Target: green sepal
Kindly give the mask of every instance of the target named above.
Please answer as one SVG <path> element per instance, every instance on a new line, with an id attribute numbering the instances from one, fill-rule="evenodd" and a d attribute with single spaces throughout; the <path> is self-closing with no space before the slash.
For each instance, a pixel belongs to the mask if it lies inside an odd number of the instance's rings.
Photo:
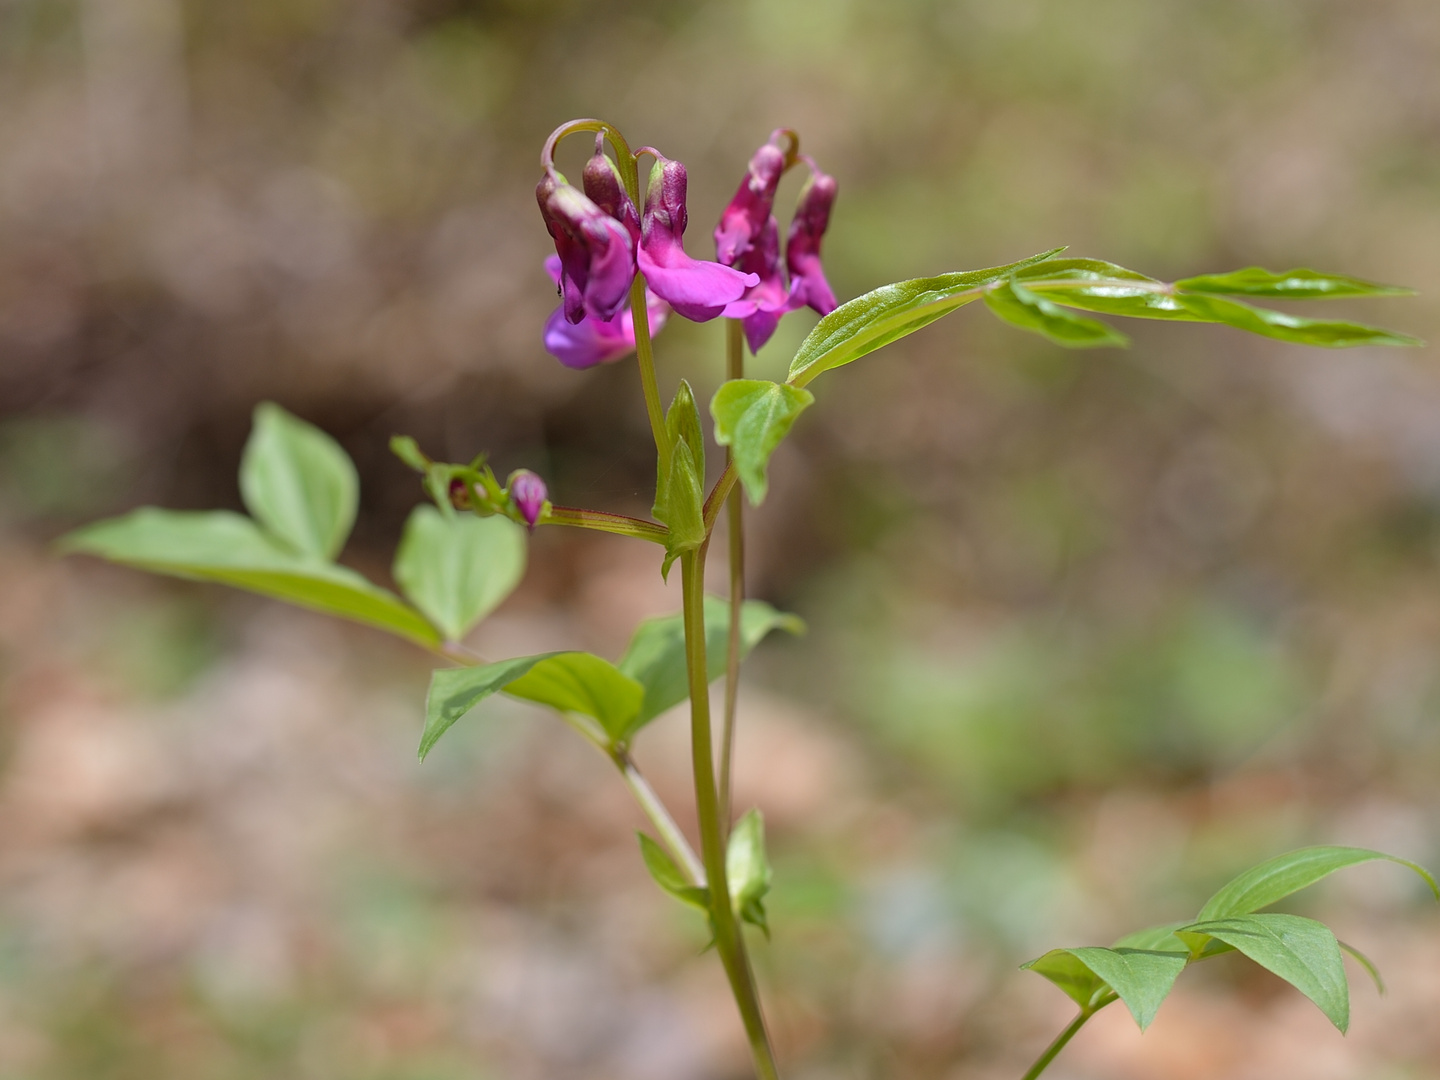
<path id="1" fill-rule="evenodd" d="M 1177 930 L 1177 936 L 1191 944 L 1193 957 L 1198 943 L 1207 938 L 1220 941 L 1285 980 L 1312 1000 L 1341 1032 L 1347 1030 L 1349 1019 L 1349 995 L 1340 947 L 1332 931 L 1315 920 L 1282 913 L 1257 913 L 1196 922 Z"/>
<path id="2" fill-rule="evenodd" d="M 1196 276 L 1176 281 L 1174 286 L 1182 291 L 1263 297 L 1281 299 L 1313 299 L 1415 295 L 1413 289 L 1376 283 L 1344 275 L 1328 274 L 1302 268 L 1276 273 L 1256 266 L 1226 273 Z"/>
<path id="3" fill-rule="evenodd" d="M 271 402 L 256 406 L 252 431 L 242 455 L 239 480 L 243 501 L 255 520 L 267 531 L 300 554 L 332 559 L 339 553 L 353 525 L 358 504 L 359 480 L 352 460 L 330 436 Z"/>
<path id="4" fill-rule="evenodd" d="M 375 585 L 354 571 L 314 556 L 302 555 L 260 529 L 252 519 L 227 511 L 177 511 L 144 507 L 120 517 L 97 522 L 70 533 L 58 543 L 62 552 L 87 554 L 154 573 L 227 585 L 381 629 L 426 647 L 440 645 L 440 636 L 422 615 L 391 592 Z"/>
<path id="5" fill-rule="evenodd" d="M 525 530 L 520 526 L 500 516 L 481 518 L 471 514 L 445 514 L 431 505 L 416 506 L 406 524 L 393 566 L 394 577 L 408 599 L 451 641 L 459 641 L 514 590 L 524 574 L 526 559 Z"/>
<path id="6" fill-rule="evenodd" d="M 667 525 L 666 552 L 661 574 L 667 577 L 670 566 L 680 554 L 698 548 L 705 540 L 706 532 L 703 517 L 705 462 L 704 437 L 695 400 L 688 382 L 682 379 L 666 416 L 667 452 L 659 455 L 655 504 L 652 512 L 655 519 Z"/>
<path id="7" fill-rule="evenodd" d="M 727 850 L 726 871 L 732 905 L 739 918 L 760 928 L 768 940 L 770 934 L 763 899 L 771 888 L 772 871 L 766 856 L 763 817 L 758 809 L 751 809 L 737 821 L 731 831 Z"/>
<path id="8" fill-rule="evenodd" d="M 662 846 L 643 833 L 637 833 L 644 863 L 651 877 L 661 889 L 674 898 L 709 915 L 709 892 L 707 888 L 691 884 L 683 874 L 670 855 Z"/>
<path id="9" fill-rule="evenodd" d="M 738 475 L 753 505 L 759 505 L 764 499 L 768 485 L 767 471 L 769 459 L 801 413 L 815 400 L 808 390 L 763 380 L 738 379 L 724 382 L 712 399 L 710 409 L 714 423 L 715 441 L 722 446 L 730 446 Z"/>
<path id="10" fill-rule="evenodd" d="M 412 436 L 394 435 L 389 442 L 389 449 L 398 459 L 411 468 L 423 474 L 427 471 L 433 463 L 420 449 L 417 442 Z"/>
<path id="11" fill-rule="evenodd" d="M 978 298 L 984 287 L 1006 278 L 1019 269 L 1049 260 L 1064 250 L 1063 246 L 1004 266 L 903 281 L 886 285 L 842 304 L 820 320 L 800 346 L 791 363 L 786 382 L 801 387 L 825 371 L 847 364 L 919 329 Z"/>
<path id="12" fill-rule="evenodd" d="M 644 685 L 644 699 L 641 709 L 619 740 L 625 741 L 659 714 L 688 698 L 688 675 L 682 614 L 650 618 L 639 625 L 617 667 Z M 772 631 L 781 630 L 797 635 L 805 633 L 805 624 L 799 617 L 778 611 L 765 602 L 748 600 L 741 607 L 741 659 Z M 728 651 L 729 602 L 718 597 L 706 596 L 704 600 L 704 617 L 706 632 L 707 682 L 719 678 L 726 671 Z"/>
<path id="13" fill-rule="evenodd" d="M 985 303 L 996 316 L 1013 325 L 1039 334 L 1060 345 L 1079 348 L 1111 346 L 1123 347 L 1128 344 L 1128 338 L 1108 325 L 1097 320 L 1074 314 L 1016 280 L 999 283 L 985 292 Z"/>

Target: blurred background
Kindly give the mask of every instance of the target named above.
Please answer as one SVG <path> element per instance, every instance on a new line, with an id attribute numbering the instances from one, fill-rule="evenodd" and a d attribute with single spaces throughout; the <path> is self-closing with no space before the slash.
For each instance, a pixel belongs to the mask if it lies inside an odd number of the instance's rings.
<path id="1" fill-rule="evenodd" d="M 500 700 L 460 725 L 422 768 L 414 755 L 430 658 L 378 634 L 236 593 L 53 556 L 51 542 L 70 527 L 142 504 L 239 508 L 235 473 L 254 404 L 274 399 L 340 438 L 362 471 L 361 519 L 344 559 L 382 581 L 418 482 L 385 448 L 408 432 L 436 457 L 536 468 L 561 502 L 645 513 L 654 476 L 633 361 L 574 373 L 543 354 L 539 327 L 555 303 L 533 191 L 542 139 L 567 117 L 599 115 L 690 166 L 690 251 L 709 257 L 711 226 L 771 128 L 788 124 L 841 187 L 825 255 L 842 300 L 894 279 L 1003 263 L 1061 243 L 1165 278 L 1248 265 L 1321 267 L 1418 287 L 1419 299 L 1337 305 L 1336 312 L 1440 340 L 1440 9 L 1430 0 L 887 0 L 244 0 L 0 0 L 0 1077 L 30 1080 L 727 1080 L 748 1075 L 743 1039 L 700 923 L 645 878 L 632 833 L 641 823 L 605 763 L 548 714 Z M 809 620 L 806 639 L 768 642 L 747 665 L 737 805 L 765 808 L 775 869 L 771 945 L 755 945 L 778 1043 L 793 1080 L 1015 1078 L 1071 1015 L 1067 998 L 1015 965 L 1055 945 L 1101 944 L 1132 928 L 1184 917 L 1243 865 L 1302 843 L 1361 843 L 1440 866 L 1440 377 L 1437 350 L 1321 352 L 1201 326 L 1127 325 L 1134 348 L 1070 354 L 969 310 L 816 383 L 819 401 L 774 459 L 770 500 L 749 518 L 754 593 Z M 1352 967 L 1355 1021 L 1345 1040 L 1298 994 L 1232 956 L 1187 974 L 1144 1037 L 1118 1007 L 1097 1018 L 1053 1069 L 1056 1078 L 1414 1080 L 1440 1077 L 1440 917 L 1403 870 L 1353 870 L 1295 901 L 1377 959 L 1391 986 L 1382 999 Z M 637 618 L 678 608 L 647 545 L 549 528 L 536 534 L 524 586 L 474 637 L 487 655 L 582 647 L 617 657 Z M 723 328 L 674 322 L 657 341 L 664 392 L 685 375 L 706 399 L 723 371 Z M 672 806 L 689 801 L 684 718 L 672 714 L 646 732 L 637 754 Z M 794 314 L 750 369 L 778 375 L 814 316 Z"/>

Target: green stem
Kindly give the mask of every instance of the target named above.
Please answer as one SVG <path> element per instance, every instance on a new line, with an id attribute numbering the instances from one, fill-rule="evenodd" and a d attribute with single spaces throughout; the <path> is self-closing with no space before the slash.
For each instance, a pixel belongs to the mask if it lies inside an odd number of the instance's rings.
<path id="1" fill-rule="evenodd" d="M 552 505 L 536 524 L 567 525 L 642 539 L 665 546 L 668 530 L 664 525 L 610 512 Z"/>
<path id="2" fill-rule="evenodd" d="M 678 825 L 625 749 L 613 748 L 606 752 L 619 769 L 627 786 L 692 884 L 703 888 L 706 880 L 703 866 Z"/>
<path id="3" fill-rule="evenodd" d="M 742 493 L 740 487 L 733 487 L 727 503 L 729 578 L 729 620 L 719 783 L 720 815 L 727 834 L 732 820 L 732 765 L 740 668 L 742 607 L 745 595 L 745 565 Z M 741 319 L 727 319 L 727 380 L 744 378 L 744 344 Z M 733 451 L 726 447 L 726 466 L 733 464 Z"/>
<path id="4" fill-rule="evenodd" d="M 720 818 L 714 766 L 714 752 L 709 711 L 703 602 L 705 545 L 681 555 L 683 612 L 691 711 L 692 760 L 704 869 L 709 886 L 710 912 L 716 948 L 726 972 L 747 1035 L 757 1076 L 762 1080 L 778 1080 L 778 1074 L 742 932 L 730 898 L 726 862 L 726 841 Z"/>
<path id="5" fill-rule="evenodd" d="M 724 471 L 706 498 L 703 508 L 703 523 L 708 537 L 718 518 L 720 510 L 725 504 L 738 479 L 738 474 L 734 462 L 728 462 Z"/>
<path id="6" fill-rule="evenodd" d="M 1024 1075 L 1023 1080 L 1036 1080 L 1098 1009 L 1082 1009 L 1075 1019 L 1052 1042 Z"/>
<path id="7" fill-rule="evenodd" d="M 659 455 L 662 476 L 668 469 L 670 448 L 666 432 L 664 415 L 655 372 L 645 293 L 646 287 L 643 275 L 636 274 L 631 287 L 631 308 L 636 340 L 636 353 L 639 366 L 645 403 L 654 441 Z"/>

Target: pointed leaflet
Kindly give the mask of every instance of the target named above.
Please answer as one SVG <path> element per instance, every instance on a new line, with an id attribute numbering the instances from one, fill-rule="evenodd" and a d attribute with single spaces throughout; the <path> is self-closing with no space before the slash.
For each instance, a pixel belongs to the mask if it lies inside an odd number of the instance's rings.
<path id="1" fill-rule="evenodd" d="M 553 655 L 541 661 L 503 689 L 509 695 L 552 707 L 564 713 L 577 713 L 594 719 L 612 740 L 616 740 L 639 712 L 645 691 L 640 683 L 602 658 L 583 652 L 566 652 Z"/>
<path id="2" fill-rule="evenodd" d="M 750 809 L 735 825 L 731 832 L 727 851 L 726 874 L 734 910 L 741 919 L 757 926 L 769 937 L 769 931 L 763 899 L 771 887 L 772 872 L 766 856 L 763 819 L 759 809 Z"/>
<path id="3" fill-rule="evenodd" d="M 562 654 L 550 653 L 512 659 L 474 667 L 442 669 L 433 672 L 426 700 L 426 719 L 418 756 L 423 761 L 440 737 L 461 718 L 477 705 L 526 673 L 543 660 Z"/>
<path id="4" fill-rule="evenodd" d="M 822 372 L 851 362 L 922 327 L 978 298 L 985 286 L 1001 280 L 1017 270 L 1050 259 L 1064 249 L 1057 248 L 1005 266 L 904 281 L 883 286 L 843 304 L 820 320 L 802 343 L 790 365 L 787 382 L 801 388 Z"/>
<path id="5" fill-rule="evenodd" d="M 353 525 L 358 501 L 358 477 L 352 462 L 336 442 L 319 429 L 272 403 L 262 403 L 255 410 L 253 428 L 242 458 L 240 477 L 241 496 L 250 512 L 263 527 L 300 553 L 329 559 L 338 554 Z"/>
<path id="6" fill-rule="evenodd" d="M 1069 949 L 1055 949 L 1023 965 L 1021 969 L 1034 971 L 1050 981 L 1064 992 L 1083 1009 L 1090 1009 L 1096 1005 L 1110 987 Z"/>
<path id="7" fill-rule="evenodd" d="M 1386 860 L 1409 868 L 1421 877 L 1440 900 L 1440 885 L 1424 868 L 1410 861 L 1368 849 L 1328 846 L 1316 846 L 1296 850 L 1271 859 L 1244 872 L 1224 886 L 1205 903 L 1197 917 L 1201 921 L 1254 912 L 1315 883 L 1339 869 L 1376 860 Z"/>
<path id="8" fill-rule="evenodd" d="M 458 641 L 514 589 L 523 575 L 527 556 L 524 528 L 498 515 L 482 519 L 471 514 L 445 516 L 432 505 L 417 506 L 409 517 L 395 558 L 394 577 L 408 597 L 450 641 Z"/>
<path id="9" fill-rule="evenodd" d="M 1001 319 L 1018 327 L 1036 332 L 1058 344 L 1071 347 L 1125 346 L 1129 341 L 1124 335 L 1097 320 L 1075 315 L 1017 281 L 1010 281 L 987 290 L 984 297 L 987 307 Z"/>
<path id="10" fill-rule="evenodd" d="M 1083 947 L 1067 950 L 1113 989 L 1125 1004 L 1142 1031 L 1149 1026 L 1160 1006 L 1189 960 L 1188 951 L 1156 951 L 1128 948 L 1111 949 L 1091 947 Z"/>
<path id="11" fill-rule="evenodd" d="M 1198 922 L 1187 926 L 1177 932 L 1183 939 L 1197 944 L 1206 936 L 1225 943 L 1294 986 L 1313 1001 L 1341 1032 L 1347 1029 L 1349 1017 L 1349 997 L 1340 948 L 1333 933 L 1317 921 L 1287 914 L 1261 913 Z"/>
<path id="12" fill-rule="evenodd" d="M 1186 309 L 1202 321 L 1217 322 L 1260 335 L 1297 344 L 1336 348 L 1370 345 L 1415 346 L 1423 343 L 1413 337 L 1362 324 L 1340 321 L 1307 319 L 1271 310 L 1253 307 L 1235 300 L 1197 293 L 1177 292 L 1177 298 Z"/>
<path id="13" fill-rule="evenodd" d="M 726 381 L 713 396 L 710 408 L 715 425 L 715 440 L 719 445 L 730 446 L 739 477 L 753 505 L 759 505 L 764 499 L 768 485 L 767 468 L 770 456 L 803 410 L 814 402 L 813 394 L 806 390 L 762 380 L 739 380 Z"/>
<path id="14" fill-rule="evenodd" d="M 644 833 L 637 833 L 645 866 L 653 880 L 668 894 L 686 904 L 708 913 L 709 908 L 708 889 L 690 884 L 666 850 Z"/>
<path id="15" fill-rule="evenodd" d="M 644 692 L 640 685 L 598 656 L 579 652 L 556 652 L 512 659 L 474 667 L 437 670 L 433 673 L 426 703 L 426 723 L 419 752 L 422 761 L 436 742 L 451 726 L 485 699 L 501 691 L 517 698 L 552 707 L 564 713 L 577 713 L 597 721 L 605 734 L 613 737 L 612 729 L 625 726 L 639 707 Z"/>
<path id="16" fill-rule="evenodd" d="M 1302 268 L 1275 273 L 1256 266 L 1226 273 L 1197 276 L 1177 281 L 1174 287 L 1185 291 L 1291 299 L 1393 296 L 1414 295 L 1413 289 L 1374 283 L 1343 275 L 1326 274 Z"/>
<path id="17" fill-rule="evenodd" d="M 643 725 L 688 697 L 688 683 L 682 615 L 651 618 L 640 624 L 618 665 L 619 669 L 639 681 L 644 687 L 644 701 L 639 713 L 623 737 L 628 738 Z M 741 650 L 742 658 L 772 631 L 779 629 L 798 635 L 806 630 L 803 621 L 794 615 L 783 613 L 760 601 L 744 601 L 741 611 Z M 712 681 L 724 674 L 727 665 L 729 605 L 726 600 L 707 595 L 703 603 L 706 634 L 707 679 Z"/>
<path id="18" fill-rule="evenodd" d="M 224 584 L 379 628 L 426 647 L 438 645 L 441 638 L 423 617 L 400 599 L 351 570 L 315 557 L 303 557 L 262 531 L 248 517 L 225 511 L 199 512 L 144 508 L 123 516 L 89 525 L 68 535 L 61 542 L 62 550 L 93 555 L 113 562 L 183 578 Z"/>
<path id="19" fill-rule="evenodd" d="M 653 516 L 669 528 L 663 572 L 667 574 L 670 565 L 679 554 L 699 547 L 706 537 L 703 517 L 705 457 L 703 434 L 695 401 L 689 383 L 682 379 L 665 419 L 669 451 L 659 456 L 656 497 Z"/>

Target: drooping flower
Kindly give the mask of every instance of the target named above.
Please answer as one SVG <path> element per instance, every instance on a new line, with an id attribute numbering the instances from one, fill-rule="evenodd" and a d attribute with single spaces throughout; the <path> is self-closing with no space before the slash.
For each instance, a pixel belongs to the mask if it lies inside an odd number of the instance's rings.
<path id="1" fill-rule="evenodd" d="M 624 189 L 623 182 L 615 164 L 603 151 L 603 137 L 597 136 L 596 151 L 587 162 L 582 173 L 582 186 L 585 195 L 607 214 L 620 222 L 631 236 L 632 244 L 638 247 L 641 236 L 641 222 L 636 206 Z"/>
<path id="2" fill-rule="evenodd" d="M 742 273 L 719 263 L 693 259 L 684 250 L 682 237 L 688 222 L 686 207 L 687 174 L 682 163 L 658 156 L 651 174 L 645 202 L 640 245 L 637 255 L 639 267 L 652 291 L 682 316 L 695 321 L 706 321 L 720 315 L 728 304 L 740 298 L 747 288 L 759 283 L 759 275 L 752 273 Z"/>
<path id="3" fill-rule="evenodd" d="M 547 229 L 554 240 L 562 269 L 562 293 L 565 318 L 575 324 L 587 316 L 603 321 L 613 318 L 626 301 L 635 272 L 634 242 L 628 228 L 578 189 L 547 173 L 537 186 L 536 195 Z"/>
<path id="4" fill-rule="evenodd" d="M 602 321 L 585 315 L 578 324 L 569 322 L 562 306 L 554 311 L 547 321 L 543 333 L 544 348 L 564 365 L 574 369 L 582 369 L 623 358 L 636 349 L 633 313 L 627 305 L 613 319 Z M 652 338 L 663 327 L 670 313 L 670 307 L 647 289 L 646 296 L 649 328 Z M 560 258 L 551 255 L 545 262 L 546 270 L 558 284 L 562 278 Z"/>
<path id="5" fill-rule="evenodd" d="M 802 190 L 786 243 L 786 262 L 791 278 L 791 294 L 794 307 L 807 305 L 823 316 L 836 309 L 837 301 L 824 273 L 820 258 L 820 248 L 837 192 L 837 185 L 834 178 L 816 169 Z"/>
<path id="6" fill-rule="evenodd" d="M 545 482 L 537 474 L 521 468 L 508 477 L 507 490 L 511 501 L 529 528 L 533 530 L 547 502 L 548 492 Z"/>
<path id="7" fill-rule="evenodd" d="M 739 269 L 757 274 L 760 282 L 746 291 L 742 298 L 727 306 L 723 313 L 727 318 L 740 318 L 752 353 L 757 352 L 772 336 L 782 315 L 794 308 L 781 268 L 778 222 L 771 216 L 756 240 L 741 257 Z"/>
<path id="8" fill-rule="evenodd" d="M 777 131 L 766 144 L 760 147 L 750 161 L 746 175 L 730 203 L 723 212 L 714 234 L 718 262 L 735 267 L 763 234 L 769 223 L 774 221 L 773 205 L 778 183 L 787 165 L 786 154 L 776 144 L 776 139 L 783 133 Z"/>

